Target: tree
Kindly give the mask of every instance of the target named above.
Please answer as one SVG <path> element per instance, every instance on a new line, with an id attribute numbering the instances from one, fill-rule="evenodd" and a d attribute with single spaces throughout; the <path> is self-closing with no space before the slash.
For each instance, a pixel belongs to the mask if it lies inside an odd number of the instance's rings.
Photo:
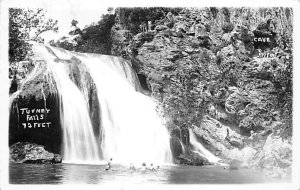
<path id="1" fill-rule="evenodd" d="M 115 23 L 115 15 L 113 14 L 106 14 L 102 15 L 101 20 L 96 23 L 92 24 L 88 26 L 82 30 L 82 40 L 78 45 L 75 50 L 81 52 L 96 53 L 105 54 L 110 54 L 111 44 L 111 29 L 112 27 Z"/>
<path id="2" fill-rule="evenodd" d="M 72 26 L 76 27 L 78 23 L 78 21 L 73 19 L 71 22 L 71 26 Z"/>
<path id="3" fill-rule="evenodd" d="M 10 8 L 9 11 L 9 59 L 10 63 L 18 62 L 24 60 L 24 59 L 30 50 L 30 46 L 29 41 L 34 41 L 42 43 L 45 40 L 41 36 L 41 34 L 47 31 L 51 31 L 58 32 L 57 22 L 52 19 L 46 18 L 45 13 L 43 9 L 38 9 L 34 10 L 30 9 Z"/>

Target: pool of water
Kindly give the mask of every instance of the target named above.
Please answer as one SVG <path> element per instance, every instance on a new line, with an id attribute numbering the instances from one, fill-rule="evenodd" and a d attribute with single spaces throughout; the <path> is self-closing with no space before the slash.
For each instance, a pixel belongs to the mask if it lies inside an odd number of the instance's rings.
<path id="1" fill-rule="evenodd" d="M 9 182 L 12 184 L 72 184 L 76 183 L 83 184 L 103 184 L 107 183 L 130 184 L 208 184 L 239 184 L 285 182 L 291 182 L 291 176 L 284 179 L 274 179 L 266 177 L 262 171 L 245 169 L 233 170 L 227 170 L 220 166 L 204 166 L 200 167 L 194 166 L 163 166 L 157 171 L 140 171 L 142 170 L 131 171 L 128 167 L 114 164 L 111 171 L 106 171 L 104 165 L 91 165 L 69 164 L 56 164 L 58 165 L 44 164 L 39 165 L 33 164 L 19 164 L 11 163 L 9 166 Z"/>

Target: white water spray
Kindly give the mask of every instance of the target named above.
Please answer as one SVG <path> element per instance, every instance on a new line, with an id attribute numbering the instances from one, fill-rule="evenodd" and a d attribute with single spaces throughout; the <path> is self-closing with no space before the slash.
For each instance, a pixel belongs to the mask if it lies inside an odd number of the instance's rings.
<path id="1" fill-rule="evenodd" d="M 60 109 L 61 115 L 62 120 L 61 121 L 63 128 L 63 154 L 65 162 L 71 162 L 75 163 L 82 162 L 88 162 L 95 161 L 99 160 L 96 139 L 94 135 L 92 126 L 87 108 L 87 105 L 83 95 L 77 87 L 69 78 L 66 72 L 61 63 L 51 63 L 55 81 L 57 81 L 57 85 L 58 91 L 61 97 L 61 105 Z"/>
<path id="2" fill-rule="evenodd" d="M 162 119 L 158 117 L 156 110 L 156 103 L 150 98 L 136 91 L 140 86 L 135 73 L 131 68 L 129 64 L 122 59 L 110 56 L 90 54 L 84 54 L 69 52 L 58 48 L 48 47 L 48 55 L 50 49 L 59 59 L 66 60 L 76 57 L 85 66 L 92 77 L 97 89 L 97 94 L 100 106 L 101 134 L 95 139 L 86 101 L 87 97 L 86 93 L 82 93 L 74 83 L 70 79 L 63 63 L 57 62 L 53 62 L 54 58 L 47 55 L 41 56 L 47 61 L 49 68 L 53 73 L 57 88 L 61 98 L 61 113 L 63 133 L 63 159 L 69 162 L 81 163 L 84 162 L 94 162 L 101 160 L 98 156 L 100 151 L 104 161 L 112 157 L 114 162 L 123 163 L 136 163 L 138 164 L 143 162 L 160 164 L 165 163 L 172 163 L 172 157 L 170 148 L 168 131 L 162 123 Z M 39 47 L 46 49 L 43 45 Z"/>
<path id="3" fill-rule="evenodd" d="M 203 157 L 207 159 L 208 159 L 209 162 L 213 163 L 217 163 L 221 159 L 217 157 L 210 152 L 206 149 L 204 148 L 202 144 L 198 142 L 194 133 L 191 128 L 190 130 L 189 128 L 190 143 L 193 147 L 193 151 Z"/>
<path id="4" fill-rule="evenodd" d="M 99 160 L 99 156 L 97 142 L 95 138 L 86 103 L 85 98 L 81 92 L 78 88 L 69 77 L 69 72 L 64 62 L 58 61 L 54 61 L 57 57 L 49 52 L 49 50 L 42 45 L 35 44 L 33 49 L 35 53 L 35 59 L 38 60 L 40 59 L 46 62 L 46 72 L 50 73 L 53 77 L 52 81 L 48 81 L 49 85 L 55 83 L 59 97 L 60 107 L 59 106 L 63 136 L 62 153 L 64 162 L 75 163 L 92 163 Z"/>

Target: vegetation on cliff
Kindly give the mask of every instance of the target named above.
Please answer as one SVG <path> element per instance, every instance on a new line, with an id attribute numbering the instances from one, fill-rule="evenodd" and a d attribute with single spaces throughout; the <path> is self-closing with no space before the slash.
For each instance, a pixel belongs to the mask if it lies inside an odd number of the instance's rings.
<path id="1" fill-rule="evenodd" d="M 177 132 L 178 128 L 185 134 L 188 128 L 193 128 L 199 139 L 206 147 L 217 155 L 246 160 L 249 167 L 250 160 L 259 160 L 255 167 L 268 167 L 268 163 L 275 167 L 280 167 L 269 160 L 284 160 L 291 164 L 292 113 L 293 42 L 292 38 L 293 28 L 292 24 L 293 16 L 292 9 L 280 7 L 270 8 L 211 8 L 187 8 L 167 10 L 157 8 L 155 12 L 142 8 L 131 9 L 121 8 L 116 10 L 116 23 L 112 30 L 112 54 L 121 55 L 131 60 L 138 73 L 147 77 L 146 82 L 153 96 L 160 101 L 162 113 L 169 121 L 168 126 L 172 135 L 179 136 L 183 142 L 188 142 Z M 267 150 L 272 149 L 269 142 L 277 138 L 282 139 L 280 147 L 288 147 L 284 155 L 278 154 L 263 158 Z M 131 14 L 142 18 L 140 23 L 129 19 Z M 165 15 L 160 17 L 155 15 Z"/>
<path id="2" fill-rule="evenodd" d="M 288 8 L 262 8 L 258 9 L 248 8 L 213 8 L 194 8 L 166 10 L 159 8 L 154 10 L 141 8 L 131 9 L 122 8 L 117 10 L 116 20 L 119 20 L 118 24 L 133 35 L 132 39 L 127 47 L 123 47 L 128 58 L 134 58 L 143 63 L 139 72 L 146 75 L 153 96 L 160 100 L 163 107 L 163 112 L 167 117 L 171 117 L 178 126 L 182 127 L 199 126 L 203 116 L 207 114 L 211 117 L 224 122 L 228 121 L 239 127 L 239 131 L 244 135 L 250 136 L 250 131 L 258 132 L 264 130 L 278 131 L 283 137 L 290 137 L 292 129 L 291 121 L 292 111 L 292 62 L 293 58 L 292 51 L 292 10 Z M 136 29 L 138 24 L 142 25 L 145 21 L 152 21 L 146 31 Z M 257 38 L 268 38 L 269 43 L 257 42 Z M 138 15 L 140 23 L 131 19 L 129 15 Z"/>
<path id="3" fill-rule="evenodd" d="M 9 78 L 12 79 L 11 83 L 10 94 L 16 91 L 19 87 L 19 81 L 25 78 L 27 74 L 31 71 L 34 65 L 30 60 L 29 57 L 31 54 L 31 46 L 30 41 L 33 41 L 41 43 L 45 42 L 41 35 L 45 32 L 50 31 L 58 32 L 57 21 L 46 17 L 44 9 L 34 9 L 14 8 L 10 8 L 9 11 Z"/>
<path id="4" fill-rule="evenodd" d="M 255 160 L 255 166 L 268 167 L 268 164 L 277 167 L 286 168 L 291 165 L 292 109 L 293 83 L 293 41 L 292 37 L 293 29 L 293 13 L 291 8 L 276 7 L 272 8 L 249 8 L 245 7 L 235 8 L 162 8 L 118 8 L 103 16 L 100 21 L 84 28 L 71 31 L 69 37 L 65 37 L 56 42 L 52 40 L 51 45 L 62 47 L 68 50 L 122 56 L 131 61 L 138 74 L 144 78 L 143 83 L 155 98 L 160 102 L 162 114 L 168 121 L 167 125 L 172 136 L 177 136 L 188 147 L 188 128 L 193 128 L 199 139 L 210 151 L 219 156 L 245 159 L 249 165 L 250 160 Z M 272 146 L 272 142 L 277 142 L 277 147 Z M 24 58 L 22 51 L 20 51 L 22 59 Z M 13 45 L 9 47 L 16 49 Z"/>
<path id="5" fill-rule="evenodd" d="M 46 17 L 43 9 L 35 9 L 37 10 L 32 9 L 10 8 L 9 11 L 9 59 L 10 63 L 16 62 L 24 60 L 30 49 L 29 41 L 43 42 L 45 40 L 41 36 L 41 34 L 47 31 L 58 31 L 57 22 L 52 19 Z"/>
<path id="6" fill-rule="evenodd" d="M 264 130 L 278 131 L 284 137 L 290 137 L 292 133 L 292 59 L 292 20 L 293 16 L 291 8 L 214 8 L 155 8 L 118 8 L 112 13 L 104 15 L 100 21 L 83 29 L 80 40 L 71 49 L 76 51 L 118 55 L 131 59 L 139 74 L 143 74 L 148 78 L 146 82 L 154 97 L 160 100 L 165 116 L 172 119 L 175 124 L 181 128 L 200 125 L 203 115 L 207 115 L 226 124 L 232 124 L 238 127 L 238 131 L 244 135 L 250 136 L 250 131 L 258 132 Z M 265 42 L 259 41 L 264 38 L 270 41 Z"/>

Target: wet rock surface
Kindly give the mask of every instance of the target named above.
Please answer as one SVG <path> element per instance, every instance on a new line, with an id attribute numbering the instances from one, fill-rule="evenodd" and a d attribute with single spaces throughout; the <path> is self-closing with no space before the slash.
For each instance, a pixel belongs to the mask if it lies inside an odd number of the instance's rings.
<path id="1" fill-rule="evenodd" d="M 176 163 L 179 164 L 186 165 L 190 165 L 199 166 L 208 165 L 210 164 L 207 159 L 204 158 L 194 153 L 189 153 L 191 154 L 183 154 L 179 155 L 176 159 Z"/>

